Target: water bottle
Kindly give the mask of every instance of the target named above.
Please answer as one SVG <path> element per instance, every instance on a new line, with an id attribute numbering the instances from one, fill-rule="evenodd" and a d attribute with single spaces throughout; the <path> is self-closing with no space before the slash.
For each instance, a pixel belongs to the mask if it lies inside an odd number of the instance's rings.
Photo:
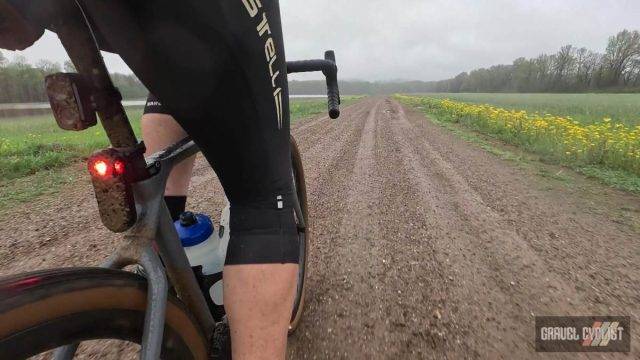
<path id="1" fill-rule="evenodd" d="M 195 214 L 191 212 L 184 212 L 174 224 L 186 253 L 188 259 L 206 299 L 210 309 L 216 321 L 220 321 L 224 315 L 223 292 L 223 280 L 222 273 L 226 256 L 226 252 L 229 239 L 229 205 L 223 211 L 218 231 L 215 231 L 215 227 L 209 217 L 203 214 Z"/>

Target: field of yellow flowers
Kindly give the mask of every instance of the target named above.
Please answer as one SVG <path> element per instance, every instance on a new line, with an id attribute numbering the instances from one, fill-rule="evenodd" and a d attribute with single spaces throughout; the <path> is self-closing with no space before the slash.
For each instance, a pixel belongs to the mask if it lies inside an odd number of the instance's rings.
<path id="1" fill-rule="evenodd" d="M 550 157 L 562 163 L 576 165 L 596 165 L 616 170 L 621 170 L 640 176 L 640 126 L 631 127 L 620 123 L 613 123 L 610 118 L 588 125 L 575 121 L 570 117 L 565 117 L 514 110 L 509 110 L 489 105 L 472 104 L 444 99 L 416 96 L 404 96 L 398 95 L 397 99 L 406 104 L 422 108 L 425 112 L 435 115 L 439 120 L 462 123 L 484 133 L 491 134 L 508 143 L 521 146 L 528 150 Z"/>

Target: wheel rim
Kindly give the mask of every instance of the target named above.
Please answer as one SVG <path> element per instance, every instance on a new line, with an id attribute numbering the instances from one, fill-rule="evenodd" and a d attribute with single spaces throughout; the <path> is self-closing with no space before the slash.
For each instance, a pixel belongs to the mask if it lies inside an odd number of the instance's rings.
<path id="1" fill-rule="evenodd" d="M 310 235 L 310 222 L 309 220 L 306 187 L 304 176 L 304 170 L 300 153 L 294 138 L 290 135 L 292 174 L 292 189 L 296 195 L 299 206 L 294 213 L 298 229 L 299 248 L 300 246 L 297 280 L 296 294 L 291 318 L 289 326 L 289 334 L 292 334 L 297 328 L 300 322 L 302 316 L 305 300 L 305 296 L 307 265 L 309 255 Z M 302 219 L 297 218 L 299 212 L 301 215 Z M 300 226 L 303 218 L 304 227 Z"/>
<path id="2" fill-rule="evenodd" d="M 306 240 L 306 235 L 307 227 L 303 228 L 298 228 L 298 236 L 300 249 L 299 252 L 299 262 L 297 278 L 296 296 L 295 297 L 291 320 L 293 322 L 296 318 L 299 312 L 304 290 L 304 286 L 306 267 L 306 249 L 307 245 Z M 298 195 L 298 200 L 303 199 L 298 192 L 299 187 L 298 184 L 299 179 L 295 167 L 293 170 L 293 182 L 294 190 Z M 309 225 L 307 223 L 308 219 L 305 218 L 305 225 Z M 300 224 L 297 218 L 296 219 L 296 224 Z M 304 217 L 304 210 L 303 215 Z"/>

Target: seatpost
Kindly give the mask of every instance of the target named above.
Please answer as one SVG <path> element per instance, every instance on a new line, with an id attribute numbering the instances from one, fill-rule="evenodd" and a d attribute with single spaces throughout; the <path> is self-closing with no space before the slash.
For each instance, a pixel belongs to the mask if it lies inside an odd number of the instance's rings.
<path id="1" fill-rule="evenodd" d="M 92 97 L 102 124 L 113 147 L 120 148 L 133 148 L 139 145 L 121 102 L 122 97 L 113 84 L 101 55 L 92 30 L 83 11 L 78 3 L 72 0 L 64 0 L 56 3 L 56 9 L 58 16 L 52 17 L 56 19 L 52 25 L 77 70 L 92 86 Z M 139 161 L 144 161 L 142 154 Z"/>

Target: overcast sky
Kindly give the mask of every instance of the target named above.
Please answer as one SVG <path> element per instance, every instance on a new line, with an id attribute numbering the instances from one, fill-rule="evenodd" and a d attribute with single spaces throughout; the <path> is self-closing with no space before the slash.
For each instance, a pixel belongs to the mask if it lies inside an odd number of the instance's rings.
<path id="1" fill-rule="evenodd" d="M 451 77 L 461 72 L 496 64 L 509 63 L 519 56 L 532 57 L 544 52 L 553 53 L 566 43 L 603 52 L 608 37 L 623 29 L 640 29 L 640 0 L 392 0 L 280 0 L 288 60 L 320 57 L 325 49 L 335 49 L 342 79 L 387 80 L 437 80 Z M 62 62 L 66 56 L 54 34 L 48 33 L 36 45 L 21 53 L 32 63 L 42 58 Z M 111 71 L 131 72 L 117 56 L 107 55 L 106 60 Z"/>

